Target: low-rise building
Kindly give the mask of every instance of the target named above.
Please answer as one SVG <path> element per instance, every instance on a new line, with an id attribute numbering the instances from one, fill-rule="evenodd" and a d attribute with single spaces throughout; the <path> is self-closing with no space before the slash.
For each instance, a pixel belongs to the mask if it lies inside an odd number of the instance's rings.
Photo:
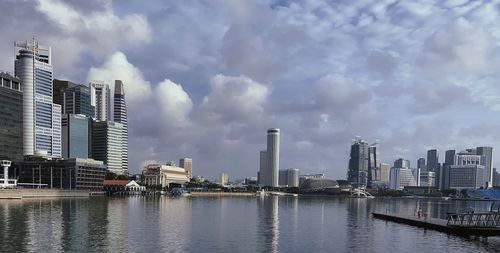
<path id="1" fill-rule="evenodd" d="M 189 181 L 188 174 L 184 168 L 174 166 L 166 165 L 154 164 L 150 164 L 143 169 L 143 173 L 144 185 L 151 186 L 161 186 L 162 188 L 169 187 L 170 184 L 184 184 Z"/>
<path id="2" fill-rule="evenodd" d="M 486 185 L 486 182 L 483 183 L 484 178 L 483 174 L 485 170 L 485 166 L 476 164 L 470 164 L 466 165 L 454 165 L 450 166 L 447 172 L 448 176 L 447 182 L 445 182 L 446 189 L 455 189 L 459 190 L 464 189 L 477 189 Z"/>

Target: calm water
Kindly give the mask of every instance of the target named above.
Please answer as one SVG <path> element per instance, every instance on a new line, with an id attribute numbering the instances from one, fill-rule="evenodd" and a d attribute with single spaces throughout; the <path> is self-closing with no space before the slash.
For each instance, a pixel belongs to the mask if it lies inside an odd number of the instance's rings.
<path id="1" fill-rule="evenodd" d="M 417 205 L 434 217 L 444 217 L 447 211 L 465 210 L 471 205 L 476 211 L 489 209 L 490 202 L 469 202 L 403 199 L 362 199 L 270 197 L 262 198 L 240 197 L 213 198 L 209 197 L 198 197 L 171 199 L 164 197 L 146 197 L 112 198 L 99 197 L 88 199 L 17 200 L 0 200 L 0 252 L 211 252 L 418 252 L 500 252 L 500 238 L 489 238 L 487 242 L 454 236 L 374 219 L 370 216 L 372 211 L 413 213 Z"/>

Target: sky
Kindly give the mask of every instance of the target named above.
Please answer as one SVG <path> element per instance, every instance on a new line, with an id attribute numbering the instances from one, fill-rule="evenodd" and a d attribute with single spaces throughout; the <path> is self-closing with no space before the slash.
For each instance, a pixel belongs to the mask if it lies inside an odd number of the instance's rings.
<path id="1" fill-rule="evenodd" d="M 215 179 L 222 172 L 227 172 L 231 179 L 255 176 L 259 168 L 259 151 L 266 149 L 266 129 L 272 127 L 281 128 L 280 169 L 299 168 L 301 173 L 325 173 L 328 178 L 341 179 L 346 177 L 351 142 L 357 135 L 371 143 L 378 142 L 382 162 L 391 163 L 398 158 L 410 159 L 412 165 L 431 148 L 439 149 L 442 162 L 445 150 L 493 145 L 494 165 L 500 165 L 495 158 L 500 148 L 500 73 L 497 68 L 500 64 L 500 1 L 362 0 L 358 1 L 292 0 L 178 0 L 68 1 L 48 0 L 28 1 L 0 0 L 0 33 L 0 70 L 14 72 L 14 41 L 24 41 L 36 36 L 40 44 L 51 46 L 55 78 L 86 84 L 92 80 L 103 80 L 112 85 L 117 78 L 125 83 L 129 125 L 129 172 L 138 174 L 144 164 L 172 161 L 185 157 L 193 158 L 193 174 Z"/>

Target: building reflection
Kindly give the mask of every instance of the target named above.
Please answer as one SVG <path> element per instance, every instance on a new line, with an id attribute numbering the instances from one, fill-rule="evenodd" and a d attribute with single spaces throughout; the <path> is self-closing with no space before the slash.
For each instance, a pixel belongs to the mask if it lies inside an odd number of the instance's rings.
<path id="1" fill-rule="evenodd" d="M 27 224 L 26 225 L 27 219 L 27 208 L 23 204 L 22 200 L 0 200 L 0 239 L 2 243 L 0 246 L 2 252 L 24 252 L 28 251 L 26 247 L 27 246 L 26 239 L 28 237 Z"/>
<path id="2" fill-rule="evenodd" d="M 260 240 L 256 243 L 262 248 L 257 251 L 262 252 L 278 252 L 279 246 L 279 201 L 278 203 L 279 197 L 277 196 L 269 196 L 267 197 L 262 197 L 257 200 L 259 214 L 258 218 L 257 239 Z"/>

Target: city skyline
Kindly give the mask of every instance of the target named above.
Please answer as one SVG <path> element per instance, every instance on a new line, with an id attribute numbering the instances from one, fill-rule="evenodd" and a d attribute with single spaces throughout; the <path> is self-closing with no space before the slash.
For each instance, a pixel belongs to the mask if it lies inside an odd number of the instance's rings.
<path id="1" fill-rule="evenodd" d="M 129 169 L 133 174 L 150 162 L 189 157 L 198 162 L 194 174 L 216 178 L 223 169 L 234 179 L 254 175 L 259 168 L 259 152 L 266 140 L 261 132 L 270 127 L 281 128 L 280 169 L 297 168 L 303 173 L 324 173 L 330 178 L 346 178 L 351 139 L 358 135 L 368 140 L 380 139 L 378 161 L 391 164 L 399 157 L 410 160 L 412 165 L 430 149 L 438 149 L 441 163 L 444 159 L 444 151 L 452 149 L 460 151 L 470 147 L 487 146 L 500 147 L 500 136 L 496 131 L 500 125 L 497 81 L 500 77 L 493 69 L 500 58 L 497 46 L 500 36 L 495 30 L 498 13 L 492 3 L 428 4 L 418 1 L 392 3 L 376 1 L 360 5 L 346 2 L 241 1 L 194 2 L 188 6 L 177 0 L 162 4 L 164 8 L 154 8 L 157 1 L 145 6 L 132 2 L 1 1 L 0 6 L 6 13 L 1 19 L 11 25 L 0 28 L 6 39 L 0 42 L 0 52 L 7 57 L 0 62 L 0 69 L 14 73 L 13 41 L 23 41 L 35 35 L 42 45 L 51 46 L 55 78 L 85 84 L 98 79 L 112 85 L 117 78 L 126 85 L 129 140 Z M 498 167 L 498 162 L 493 159 L 493 167 Z"/>

